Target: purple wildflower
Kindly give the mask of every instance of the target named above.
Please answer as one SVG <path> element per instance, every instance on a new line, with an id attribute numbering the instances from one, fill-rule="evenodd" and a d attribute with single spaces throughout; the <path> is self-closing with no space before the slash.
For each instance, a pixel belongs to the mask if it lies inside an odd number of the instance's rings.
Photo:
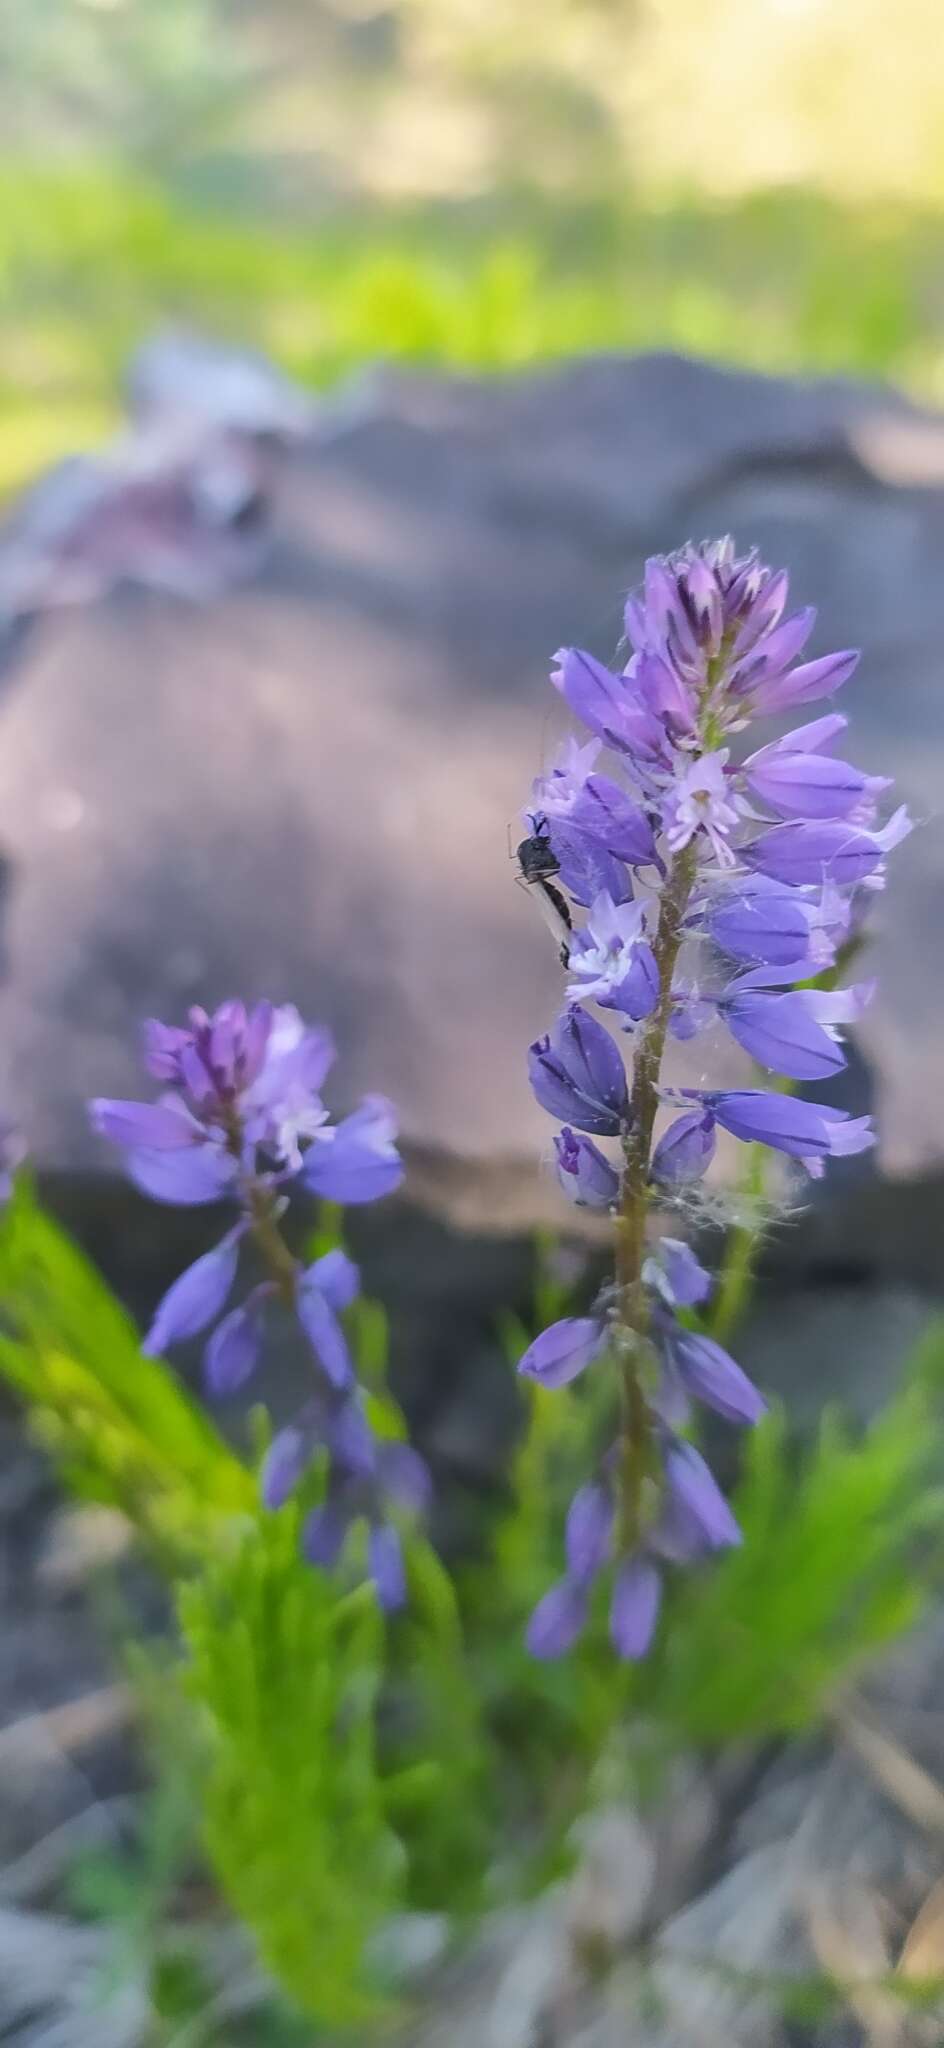
<path id="1" fill-rule="evenodd" d="M 131 1179 L 161 1200 L 192 1204 L 230 1197 L 239 1207 L 235 1225 L 173 1283 L 157 1308 L 143 1349 L 154 1354 L 209 1329 L 204 1373 L 214 1396 L 231 1395 L 246 1383 L 261 1362 L 267 1313 L 276 1302 L 293 1312 L 308 1352 L 313 1390 L 295 1420 L 274 1438 L 262 1467 L 263 1504 L 275 1510 L 290 1497 L 316 1458 L 324 1462 L 325 1501 L 309 1515 L 303 1540 L 307 1556 L 326 1564 L 339 1556 L 348 1527 L 360 1519 L 368 1524 L 369 1567 L 381 1606 L 391 1610 L 403 1602 L 406 1580 L 399 1538 L 389 1511 L 425 1507 L 429 1485 L 422 1462 L 407 1446 L 379 1444 L 367 1419 L 342 1318 L 359 1292 L 359 1270 L 339 1246 L 303 1266 L 281 1236 L 280 1220 L 294 1186 L 343 1204 L 367 1203 L 395 1189 L 402 1177 L 393 1106 L 382 1096 L 368 1096 L 352 1114 L 334 1125 L 319 1093 L 335 1057 L 333 1039 L 322 1027 L 307 1027 L 293 1007 L 227 1002 L 212 1015 L 193 1009 L 184 1028 L 149 1022 L 144 1035 L 145 1065 L 164 1089 L 156 1103 L 98 1100 L 90 1106 L 95 1128 L 124 1149 Z M 243 1238 L 252 1239 L 268 1275 L 244 1300 L 229 1308 Z"/>
<path id="2" fill-rule="evenodd" d="M 554 1139 L 558 1180 L 568 1199 L 577 1205 L 602 1209 L 610 1208 L 619 1196 L 620 1176 L 592 1140 L 566 1126 Z"/>
<path id="3" fill-rule="evenodd" d="M 719 1019 L 758 1065 L 792 1081 L 822 1081 L 844 1067 L 841 1032 L 861 1016 L 872 985 L 825 990 L 810 986 L 858 930 L 869 892 L 882 886 L 887 857 L 911 827 L 904 808 L 882 821 L 888 783 L 833 753 L 848 720 L 829 708 L 778 736 L 739 737 L 757 720 L 823 701 L 850 679 L 858 656 L 810 652 L 816 613 L 788 608 L 788 577 L 724 538 L 651 560 L 624 613 L 630 654 L 621 673 L 577 647 L 560 651 L 552 681 L 591 739 L 569 740 L 532 792 L 531 833 L 539 817 L 574 912 L 561 951 L 569 975 L 565 1007 L 551 1034 L 530 1047 L 530 1081 L 538 1102 L 565 1127 L 554 1139 L 558 1179 L 571 1200 L 604 1210 L 621 1208 L 618 1282 L 585 1317 L 567 1318 L 536 1336 L 519 1365 L 525 1376 L 562 1388 L 604 1357 L 624 1381 L 622 1434 L 603 1462 L 604 1477 L 579 1493 L 567 1521 L 567 1572 L 532 1615 L 528 1639 L 536 1656 L 560 1655 L 585 1626 L 591 1580 L 612 1567 L 611 1635 L 620 1656 L 644 1655 L 656 1624 L 664 1563 L 690 1564 L 741 1539 L 733 1517 L 700 1454 L 676 1433 L 697 1401 L 735 1423 L 756 1423 L 764 1401 L 734 1358 L 688 1322 L 710 1288 L 705 1268 L 677 1238 L 644 1251 L 646 1212 L 661 1197 L 679 1208 L 712 1163 L 718 1127 L 743 1142 L 766 1145 L 819 1174 L 828 1158 L 854 1155 L 874 1142 L 870 1120 L 767 1088 L 669 1088 L 662 1078 L 667 1033 L 686 1040 Z M 584 1003 L 615 1011 L 630 1034 L 635 1063 L 630 1079 L 614 1041 Z M 597 1147 L 595 1138 L 618 1139 L 625 1155 L 620 1173 Z M 671 1121 L 652 1136 L 657 1104 L 677 1106 Z M 597 1524 L 608 1532 L 602 1548 L 591 1540 Z"/>

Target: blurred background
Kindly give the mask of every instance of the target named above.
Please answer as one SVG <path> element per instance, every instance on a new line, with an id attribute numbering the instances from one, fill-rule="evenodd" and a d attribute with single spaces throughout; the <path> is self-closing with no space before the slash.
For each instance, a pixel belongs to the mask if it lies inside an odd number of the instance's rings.
<path id="1" fill-rule="evenodd" d="M 34 7 L 5 6 L 2 18 L 3 486 L 20 484 L 48 457 L 95 437 L 113 415 L 117 375 L 130 349 L 154 322 L 181 318 L 262 346 L 296 376 L 320 383 L 379 355 L 497 370 L 596 348 L 679 347 L 762 368 L 886 374 L 927 397 L 940 391 L 942 372 L 941 228 L 944 78 L 931 53 L 936 11 L 923 0 L 905 0 L 892 19 L 879 0 L 727 0 L 709 11 L 685 0 L 550 0 L 541 8 L 449 0 L 228 7 L 198 0 L 46 0 Z"/>
<path id="2" fill-rule="evenodd" d="M 0 1368 L 14 1390 L 0 1408 L 0 2041 L 21 2048 L 296 2048 L 381 2037 L 415 2048 L 939 2048 L 944 2036 L 943 1454 L 944 932 L 944 64 L 931 0 L 348 0 L 0 0 L 0 1109 L 22 1128 L 47 1214 L 23 1208 L 0 1247 Z M 723 1335 L 782 1411 L 744 1463 L 718 1450 L 749 1538 L 743 1557 L 678 1601 L 664 1654 L 630 1680 L 595 1640 L 565 1673 L 527 1663 L 522 1619 L 559 1566 L 563 1504 L 598 1415 L 522 1411 L 512 1370 L 530 1329 L 594 1293 L 603 1247 L 562 1215 L 523 1053 L 556 1013 L 560 968 L 508 860 L 520 808 L 565 726 L 546 669 L 562 641 L 610 658 L 646 554 L 727 529 L 791 571 L 795 601 L 820 607 L 814 653 L 860 643 L 850 757 L 894 778 L 918 822 L 875 909 L 868 968 L 881 982 L 833 1101 L 878 1113 L 878 1156 L 841 1162 L 815 1190 L 770 1185 L 774 1227 L 754 1245 L 762 1185 L 722 1151 L 705 1256 L 723 1268 Z M 454 1572 L 469 1659 L 459 1679 L 433 1564 L 413 1634 L 337 1636 L 331 1586 L 259 1517 L 239 1569 L 212 1529 L 251 1519 L 246 1406 L 211 1431 L 195 1402 L 200 1361 L 183 1353 L 180 1384 L 146 1364 L 108 1289 L 142 1325 L 174 1275 L 219 1236 L 219 1218 L 144 1202 L 88 1132 L 86 1098 L 139 1093 L 138 1024 L 237 994 L 291 1002 L 334 1027 L 341 1049 L 332 1112 L 379 1088 L 399 1104 L 409 1171 L 405 1196 L 351 1218 L 351 1245 L 387 1315 L 358 1323 L 366 1373 L 390 1379 L 437 1484 L 432 1536 Z M 262 1393 L 277 1423 L 293 1414 L 304 1381 L 290 1343 L 274 1349 Z M 65 1225 L 104 1277 L 73 1261 Z"/>

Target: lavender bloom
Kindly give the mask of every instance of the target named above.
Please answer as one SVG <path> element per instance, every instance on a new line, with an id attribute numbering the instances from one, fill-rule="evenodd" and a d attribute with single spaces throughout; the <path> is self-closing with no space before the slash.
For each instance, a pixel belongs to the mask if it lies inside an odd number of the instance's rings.
<path id="1" fill-rule="evenodd" d="M 764 1088 L 668 1088 L 661 1072 L 669 1036 L 688 1039 L 719 1018 L 754 1061 L 791 1081 L 820 1080 L 842 1069 L 841 1030 L 859 1019 L 871 985 L 825 991 L 809 986 L 859 927 L 865 895 L 882 886 L 887 856 L 911 828 L 903 808 L 881 822 L 888 783 L 831 752 L 848 721 L 829 709 L 778 737 L 737 738 L 756 720 L 825 699 L 853 675 L 856 653 L 809 654 L 815 612 L 787 610 L 788 578 L 724 538 L 651 560 L 624 613 L 631 653 L 621 674 L 579 648 L 562 650 L 552 681 L 592 739 L 570 742 L 533 792 L 560 866 L 556 878 L 574 908 L 561 955 L 569 973 L 568 1002 L 551 1035 L 531 1046 L 529 1075 L 536 1098 L 565 1128 L 554 1138 L 558 1179 L 572 1201 L 619 1211 L 617 1281 L 586 1317 L 565 1319 L 534 1338 L 519 1369 L 549 1386 L 562 1387 L 603 1358 L 622 1381 L 620 1434 L 592 1485 L 578 1493 L 567 1522 L 567 1572 L 532 1615 L 528 1639 L 536 1656 L 560 1655 L 586 1624 L 590 1582 L 612 1567 L 611 1636 L 620 1656 L 645 1655 L 660 1605 L 663 1563 L 688 1565 L 741 1539 L 735 1521 L 700 1454 L 676 1434 L 697 1400 L 736 1424 L 758 1422 L 763 1397 L 726 1350 L 678 1317 L 704 1302 L 710 1282 L 700 1262 L 675 1238 L 644 1251 L 647 1212 L 660 1197 L 681 1208 L 713 1160 L 717 1128 L 796 1159 L 811 1173 L 874 1142 L 870 1120 Z M 613 1041 L 576 998 L 617 1011 L 631 1035 L 634 1070 L 628 1078 Z M 626 1161 L 620 1174 L 591 1141 L 619 1138 Z M 659 1104 L 677 1104 L 679 1113 L 653 1137 Z M 612 753 L 612 773 L 599 772 L 601 745 Z"/>
<path id="2" fill-rule="evenodd" d="M 576 999 L 586 998 L 638 1020 L 651 1014 L 659 1000 L 659 978 L 654 955 L 646 937 L 646 917 L 644 905 L 634 902 L 616 903 L 605 891 L 595 898 L 586 924 L 570 949 L 569 970 L 574 979 L 569 993 Z"/>
<path id="3" fill-rule="evenodd" d="M 198 1334 L 220 1315 L 235 1280 L 238 1255 L 238 1242 L 243 1225 L 228 1234 L 213 1250 L 197 1259 L 173 1284 L 161 1300 L 142 1347 L 146 1355 L 161 1355 L 169 1346 Z"/>
<path id="4" fill-rule="evenodd" d="M 689 1330 L 668 1317 L 656 1326 L 666 1355 L 687 1393 L 733 1423 L 755 1424 L 766 1411 L 767 1403 L 730 1355 L 712 1339 L 698 1332 Z"/>
<path id="5" fill-rule="evenodd" d="M 875 1141 L 869 1118 L 851 1118 L 847 1112 L 786 1095 L 759 1090 L 734 1090 L 701 1096 L 717 1123 L 744 1142 L 759 1142 L 804 1161 L 829 1156 L 842 1156 L 868 1149 Z"/>
<path id="6" fill-rule="evenodd" d="M 571 1504 L 567 1519 L 565 1539 L 568 1574 L 576 1581 L 587 1584 L 601 1570 L 609 1554 L 613 1525 L 613 1501 L 606 1488 L 598 1481 L 580 1489 Z"/>
<path id="7" fill-rule="evenodd" d="M 670 1540 L 668 1530 L 671 1525 L 675 1542 L 694 1547 L 695 1553 L 739 1545 L 742 1539 L 740 1530 L 705 1461 L 692 1444 L 670 1437 L 665 1455 L 665 1467 L 670 1523 L 663 1526 L 660 1536 L 663 1545 Z"/>
<path id="8" fill-rule="evenodd" d="M 568 1199 L 577 1205 L 601 1209 L 610 1208 L 618 1197 L 621 1178 L 590 1138 L 578 1134 L 566 1126 L 554 1139 L 558 1180 Z"/>
<path id="9" fill-rule="evenodd" d="M 814 992 L 800 991 L 777 993 L 758 987 L 751 973 L 730 983 L 718 1000 L 718 1007 L 734 1037 L 758 1064 L 791 1078 L 817 1080 L 842 1070 L 847 1062 L 835 1036 L 817 1016 Z"/>
<path id="10" fill-rule="evenodd" d="M 716 1146 L 714 1115 L 708 1110 L 687 1112 L 673 1122 L 655 1146 L 650 1168 L 652 1181 L 666 1191 L 679 1189 L 700 1179 L 711 1162 Z"/>
<path id="11" fill-rule="evenodd" d="M 606 1327 L 600 1318 L 584 1318 L 565 1318 L 551 1325 L 536 1338 L 519 1360 L 518 1371 L 522 1376 L 534 1379 L 549 1387 L 562 1387 L 580 1375 L 606 1346 Z"/>
<path id="12" fill-rule="evenodd" d="M 397 1189 L 403 1179 L 403 1165 L 394 1143 L 398 1127 L 393 1106 L 386 1098 L 376 1095 L 366 1098 L 361 1108 L 334 1127 L 324 1126 L 318 1130 L 302 1164 L 301 1177 L 304 1185 L 313 1193 L 346 1206 L 366 1204 Z"/>
<path id="13" fill-rule="evenodd" d="M 339 1203 L 365 1203 L 393 1190 L 402 1178 L 394 1112 L 386 1098 L 370 1095 L 341 1123 L 333 1125 L 319 1093 L 335 1057 L 333 1039 L 322 1027 L 307 1027 L 293 1007 L 227 1002 L 212 1015 L 193 1009 L 184 1028 L 152 1021 L 145 1029 L 145 1064 L 164 1090 L 156 1104 L 101 1100 L 90 1106 L 96 1128 L 124 1149 L 131 1177 L 159 1199 L 193 1204 L 229 1196 L 238 1206 L 237 1220 L 218 1245 L 179 1276 L 159 1305 L 143 1348 L 155 1353 L 213 1326 L 204 1357 L 207 1384 L 218 1397 L 236 1392 L 260 1365 L 267 1311 L 276 1300 L 294 1314 L 309 1351 L 313 1390 L 296 1419 L 273 1439 L 259 1476 L 263 1503 L 274 1511 L 291 1496 L 316 1458 L 324 1465 L 325 1499 L 305 1523 L 304 1547 L 311 1560 L 327 1564 L 339 1556 L 349 1525 L 366 1519 L 371 1574 L 381 1606 L 392 1611 L 405 1598 L 405 1567 L 390 1508 L 415 1511 L 426 1505 L 429 1484 L 422 1461 L 403 1444 L 378 1444 L 368 1422 L 342 1320 L 359 1291 L 359 1270 L 339 1246 L 303 1267 L 281 1236 L 280 1219 L 295 1185 Z M 242 1302 L 223 1313 L 235 1282 L 240 1241 L 251 1237 L 268 1275 Z"/>
<path id="14" fill-rule="evenodd" d="M 847 887 L 861 881 L 880 867 L 883 849 L 874 837 L 848 824 L 833 820 L 819 822 L 797 821 L 776 826 L 743 848 L 741 856 L 748 866 L 791 886 L 815 885 L 830 880 Z"/>
<path id="15" fill-rule="evenodd" d="M 565 1654 L 575 1644 L 587 1623 L 587 1591 L 584 1586 L 565 1578 L 545 1594 L 532 1615 L 528 1626 L 526 1640 L 529 1653 L 538 1660 L 553 1659 Z"/>
<path id="16" fill-rule="evenodd" d="M 270 1284 L 264 1284 L 253 1291 L 245 1303 L 229 1312 L 217 1326 L 207 1344 L 204 1362 L 206 1384 L 210 1393 L 218 1397 L 233 1394 L 251 1378 L 260 1361 L 264 1334 L 263 1311 L 274 1290 Z"/>
<path id="17" fill-rule="evenodd" d="M 607 1030 L 577 1004 L 563 1013 L 550 1036 L 536 1041 L 529 1050 L 529 1073 L 532 1089 L 540 1105 L 557 1118 L 594 1135 L 617 1136 L 629 1117 L 629 1099 L 626 1074 L 621 1054 Z"/>
<path id="18" fill-rule="evenodd" d="M 686 1242 L 663 1235 L 659 1240 L 652 1256 L 646 1260 L 643 1269 L 643 1279 L 653 1292 L 670 1307 L 694 1307 L 704 1302 L 711 1292 L 712 1283 L 709 1275 Z"/>
<path id="19" fill-rule="evenodd" d="M 614 1647 L 621 1658 L 634 1661 L 645 1657 L 651 1645 L 657 1622 L 662 1594 L 661 1575 L 652 1560 L 644 1556 L 628 1558 L 619 1569 L 614 1586 L 610 1619 L 611 1636 Z"/>
<path id="20" fill-rule="evenodd" d="M 720 950 L 739 961 L 795 966 L 797 979 L 801 978 L 811 943 L 812 908 L 790 886 L 777 884 L 763 875 L 744 878 L 701 914 L 706 932 Z"/>

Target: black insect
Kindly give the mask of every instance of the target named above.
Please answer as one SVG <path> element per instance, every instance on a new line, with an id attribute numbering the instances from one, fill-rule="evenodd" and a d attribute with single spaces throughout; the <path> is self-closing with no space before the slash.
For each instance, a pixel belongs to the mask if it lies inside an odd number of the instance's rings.
<path id="1" fill-rule="evenodd" d="M 569 936 L 573 928 L 569 906 L 562 892 L 550 878 L 559 872 L 560 863 L 552 848 L 547 820 L 542 812 L 531 817 L 532 834 L 520 842 L 516 850 L 521 880 L 537 892 L 537 899 L 544 919 L 558 943 L 561 962 L 565 969 L 569 966 L 570 952 Z"/>

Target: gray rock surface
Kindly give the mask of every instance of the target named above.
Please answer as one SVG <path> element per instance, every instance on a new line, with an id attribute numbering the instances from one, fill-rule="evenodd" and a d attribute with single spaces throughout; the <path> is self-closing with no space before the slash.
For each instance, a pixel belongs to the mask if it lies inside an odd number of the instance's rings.
<path id="1" fill-rule="evenodd" d="M 896 857 L 871 960 L 883 986 L 862 1038 L 875 1069 L 885 1168 L 909 1176 L 944 1164 L 944 1043 L 937 1027 L 944 987 L 939 907 L 944 889 L 944 704 L 939 651 L 944 639 L 944 421 L 878 389 L 772 380 L 654 355 L 589 361 L 541 376 L 492 383 L 391 376 L 378 384 L 373 410 L 328 445 L 295 456 L 283 476 L 276 550 L 259 580 L 201 609 L 139 592 L 45 623 L 10 673 L 0 712 L 0 829 L 4 866 L 0 1100 L 22 1118 L 39 1161 L 74 1169 L 103 1159 L 86 1132 L 83 1097 L 133 1087 L 137 1020 L 238 991 L 292 999 L 336 1026 L 343 1049 L 334 1102 L 341 1108 L 367 1085 L 395 1096 L 436 1200 L 488 1225 L 560 1213 L 556 1193 L 534 1170 L 548 1133 L 523 1081 L 523 1047 L 554 1015 L 560 969 L 508 861 L 508 828 L 562 723 L 546 681 L 549 654 L 566 638 L 610 654 L 620 631 L 620 597 L 650 550 L 725 527 L 792 567 L 798 595 L 821 605 L 816 647 L 859 641 L 867 653 L 848 700 L 856 715 L 855 752 L 870 769 L 893 771 L 924 825 Z"/>

